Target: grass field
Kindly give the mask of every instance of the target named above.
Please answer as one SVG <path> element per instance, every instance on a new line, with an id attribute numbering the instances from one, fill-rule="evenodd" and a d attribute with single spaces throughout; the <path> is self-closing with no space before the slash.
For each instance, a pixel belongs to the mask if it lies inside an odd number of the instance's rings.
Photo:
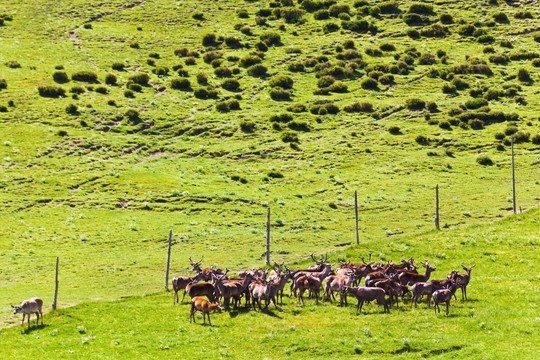
<path id="1" fill-rule="evenodd" d="M 194 344 L 190 357 L 257 357 L 261 348 L 264 358 L 435 356 L 465 358 L 534 357 L 538 350 L 531 338 L 538 335 L 537 209 L 540 197 L 539 9 L 533 1 L 462 1 L 420 3 L 406 1 L 3 1 L 0 5 L 0 323 L 5 327 L 15 323 L 10 306 L 32 296 L 42 296 L 49 312 L 54 287 L 54 259 L 60 258 L 60 306 L 74 306 L 47 315 L 45 328 L 37 329 L 21 338 L 47 347 L 28 347 L 21 339 L 19 327 L 2 329 L 0 356 L 27 349 L 29 358 L 57 348 L 76 357 L 181 357 L 181 344 Z M 173 230 L 172 274 L 190 274 L 188 256 L 233 271 L 264 265 L 266 208 L 271 207 L 272 260 L 298 264 L 311 253 L 331 252 L 358 260 L 369 251 L 382 260 L 414 256 L 438 266 L 436 274 L 443 277 L 462 262 L 478 264 L 474 271 L 470 303 L 454 302 L 449 319 L 424 309 L 394 311 L 384 316 L 379 308 L 367 307 L 368 315 L 356 317 L 353 307 L 287 305 L 280 312 L 224 314 L 214 316 L 216 328 L 203 328 L 186 325 L 188 305 L 170 309 L 170 294 L 163 293 L 168 230 Z M 506 219 L 512 212 L 510 137 L 515 139 L 517 209 L 533 209 Z M 320 339 L 340 328 L 358 327 L 352 336 L 326 346 Z M 440 187 L 441 232 L 433 232 L 435 184 Z M 243 338 L 232 336 L 237 326 L 258 341 L 257 346 L 237 346 Z M 355 247 L 354 192 L 358 191 L 360 247 Z M 507 334 L 518 336 L 521 349 L 505 340 Z M 133 325 L 134 341 L 125 329 Z M 204 340 L 210 333 L 220 341 Z"/>

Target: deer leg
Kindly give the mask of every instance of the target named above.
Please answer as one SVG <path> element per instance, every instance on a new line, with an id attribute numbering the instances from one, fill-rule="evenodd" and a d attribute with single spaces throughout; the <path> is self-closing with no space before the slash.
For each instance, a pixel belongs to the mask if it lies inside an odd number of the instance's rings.
<path id="1" fill-rule="evenodd" d="M 469 300 L 467 299 L 466 286 L 465 286 L 462 288 L 464 292 L 465 300 Z"/>
<path id="2" fill-rule="evenodd" d="M 362 300 L 358 300 L 357 311 L 361 313 L 361 310 L 363 306 L 364 301 Z"/>
<path id="3" fill-rule="evenodd" d="M 446 314 L 448 317 L 449 313 L 449 301 L 450 300 L 446 301 Z"/>
<path id="4" fill-rule="evenodd" d="M 184 298 L 186 294 L 186 290 L 184 289 L 183 297 L 182 298 L 180 302 L 183 303 Z"/>
<path id="5" fill-rule="evenodd" d="M 207 314 L 209 322 L 209 326 L 213 326 L 211 324 L 210 316 L 210 312 Z"/>
<path id="6" fill-rule="evenodd" d="M 26 313 L 23 313 L 22 324 L 20 325 L 24 326 L 25 314 Z"/>

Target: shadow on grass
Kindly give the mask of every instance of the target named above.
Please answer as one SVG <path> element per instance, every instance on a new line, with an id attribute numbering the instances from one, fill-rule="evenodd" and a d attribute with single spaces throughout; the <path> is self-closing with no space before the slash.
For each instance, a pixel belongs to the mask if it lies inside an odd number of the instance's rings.
<path id="1" fill-rule="evenodd" d="M 50 325 L 44 324 L 40 325 L 32 325 L 28 328 L 29 327 L 25 327 L 25 328 L 21 333 L 27 335 L 37 330 L 41 330 L 49 326 Z"/>

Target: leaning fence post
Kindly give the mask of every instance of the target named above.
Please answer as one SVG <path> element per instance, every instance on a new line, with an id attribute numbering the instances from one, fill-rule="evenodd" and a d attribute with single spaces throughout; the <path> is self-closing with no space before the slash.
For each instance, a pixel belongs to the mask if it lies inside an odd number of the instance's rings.
<path id="1" fill-rule="evenodd" d="M 270 263 L 270 207 L 268 207 L 267 212 L 267 227 L 266 246 L 266 264 L 269 265 Z"/>
<path id="2" fill-rule="evenodd" d="M 435 222 L 435 226 L 437 230 L 440 230 L 440 226 L 439 209 L 439 187 L 437 183 L 436 188 L 436 213 Z"/>
<path id="3" fill-rule="evenodd" d="M 59 259 L 60 258 L 56 257 L 56 262 L 55 281 L 55 287 L 54 298 L 52 306 L 52 310 L 53 308 L 55 310 L 57 306 L 57 302 L 58 286 L 58 273 L 59 263 Z"/>
<path id="4" fill-rule="evenodd" d="M 168 245 L 168 250 L 167 261 L 166 272 L 165 287 L 168 291 L 168 282 L 169 274 L 170 258 L 171 250 L 172 234 L 172 230 L 170 230 L 169 234 Z"/>
<path id="5" fill-rule="evenodd" d="M 355 216 L 356 234 L 356 240 L 358 246 L 359 244 L 359 238 L 358 221 L 358 205 L 357 196 L 357 192 L 355 189 Z"/>

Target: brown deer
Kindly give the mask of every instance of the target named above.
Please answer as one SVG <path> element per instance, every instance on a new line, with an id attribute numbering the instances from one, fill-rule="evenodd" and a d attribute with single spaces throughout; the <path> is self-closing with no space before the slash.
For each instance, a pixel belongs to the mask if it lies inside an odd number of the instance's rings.
<path id="1" fill-rule="evenodd" d="M 349 275 L 333 275 L 329 276 L 324 279 L 325 289 L 323 300 L 324 301 L 325 296 L 332 303 L 332 298 L 336 300 L 333 293 L 338 291 L 340 295 L 340 307 L 344 302 L 347 306 L 347 298 L 344 294 L 343 289 L 345 286 L 349 286 L 354 283 L 357 279 L 357 275 L 354 271 L 350 271 Z"/>
<path id="2" fill-rule="evenodd" d="M 365 285 L 368 287 L 372 287 L 374 286 L 376 282 L 384 280 L 388 277 L 392 277 L 397 274 L 393 264 L 389 262 L 388 267 L 384 270 L 372 272 L 366 275 L 365 280 Z"/>
<path id="3" fill-rule="evenodd" d="M 206 296 L 211 303 L 216 303 L 215 292 L 215 288 L 211 283 L 207 282 L 201 283 L 189 283 L 186 287 L 186 291 L 188 295 L 192 298 L 197 297 Z"/>
<path id="4" fill-rule="evenodd" d="M 36 313 L 36 325 L 38 325 L 39 319 L 41 314 L 41 325 L 43 325 L 43 318 L 42 309 L 43 301 L 39 298 L 36 297 L 23 301 L 20 306 L 15 306 L 11 305 L 14 310 L 13 314 L 22 313 L 23 315 L 21 326 L 22 325 L 23 327 L 26 314 L 28 317 L 28 330 L 30 326 L 30 320 L 31 314 Z"/>
<path id="5" fill-rule="evenodd" d="M 253 310 L 256 310 L 256 303 L 259 307 L 259 310 L 262 311 L 262 307 L 261 304 L 262 300 L 266 298 L 267 290 L 268 285 L 265 279 L 263 279 L 254 281 L 249 284 L 249 289 Z"/>
<path id="6" fill-rule="evenodd" d="M 183 303 L 184 298 L 186 294 L 186 288 L 188 284 L 192 283 L 196 283 L 200 281 L 202 277 L 202 273 L 198 273 L 195 277 L 183 276 L 179 276 L 175 277 L 172 281 L 173 291 L 174 291 L 173 298 L 173 304 L 177 304 L 179 299 L 178 292 L 183 289 L 184 291 L 183 296 L 181 302 Z"/>
<path id="7" fill-rule="evenodd" d="M 351 287 L 345 286 L 343 290 L 345 293 L 349 293 L 355 296 L 358 300 L 357 311 L 360 313 L 364 302 L 369 302 L 376 299 L 378 305 L 384 305 L 384 312 L 389 312 L 389 308 L 388 303 L 385 298 L 385 292 L 382 288 L 362 287 Z"/>
<path id="8" fill-rule="evenodd" d="M 223 301 L 224 309 L 227 310 L 229 309 L 230 299 L 233 298 L 234 300 L 234 309 L 236 309 L 242 295 L 253 279 L 252 275 L 248 274 L 245 278 L 241 279 L 236 279 L 232 280 L 224 279 L 229 270 L 227 268 L 225 275 L 219 276 L 213 275 L 213 279 L 212 283 L 215 289 L 215 293 L 217 297 L 223 297 Z"/>
<path id="9" fill-rule="evenodd" d="M 422 265 L 424 266 L 426 270 L 424 275 L 412 273 L 413 272 L 403 272 L 399 274 L 399 279 L 401 284 L 404 285 L 412 285 L 418 282 L 427 282 L 429 279 L 432 272 L 436 270 L 436 268 L 429 265 L 427 259 Z"/>
<path id="10" fill-rule="evenodd" d="M 461 286 L 460 279 L 458 279 L 455 283 L 452 279 L 452 284 L 450 289 L 444 289 L 435 291 L 432 296 L 433 296 L 435 314 L 437 314 L 437 309 L 440 314 L 440 308 L 439 304 L 445 301 L 446 305 L 446 314 L 448 317 L 449 311 L 449 304 L 451 299 L 454 295 L 457 289 L 457 288 Z"/>
<path id="11" fill-rule="evenodd" d="M 198 262 L 193 262 L 190 256 L 189 258 L 190 262 L 192 266 L 193 271 L 194 271 L 198 274 L 202 274 L 202 280 L 206 282 L 211 281 L 212 279 L 212 273 L 219 276 L 224 274 L 223 270 L 219 269 L 215 269 L 213 266 L 202 269 L 200 265 L 203 259 L 203 257 L 200 258 L 202 259 Z"/>
<path id="12" fill-rule="evenodd" d="M 298 291 L 298 298 L 299 304 L 304 304 L 303 294 L 307 290 L 311 291 L 309 292 L 314 295 L 316 299 L 316 303 L 318 304 L 319 293 L 322 282 L 320 278 L 310 274 L 306 274 L 301 276 L 295 280 L 295 286 Z"/>
<path id="13" fill-rule="evenodd" d="M 395 298 L 396 307 L 399 308 L 399 296 L 403 294 L 403 290 L 399 283 L 395 281 L 390 278 L 386 278 L 388 279 L 378 281 L 373 285 L 376 287 L 381 288 L 386 291 L 384 292 L 389 295 L 389 306 L 392 307 L 394 303 Z"/>
<path id="14" fill-rule="evenodd" d="M 414 302 L 415 307 L 417 307 L 417 302 L 424 296 L 422 295 L 427 295 L 427 305 L 430 309 L 430 301 L 434 292 L 440 290 L 447 288 L 451 286 L 451 280 L 434 280 L 427 282 L 418 282 L 414 284 L 411 288 L 412 297 L 411 300 L 411 308 Z"/>
<path id="15" fill-rule="evenodd" d="M 456 271 L 453 271 L 448 277 L 449 279 L 453 279 L 455 281 L 460 280 L 460 283 L 459 288 L 461 288 L 462 292 L 462 301 L 463 299 L 467 300 L 467 296 L 466 289 L 470 281 L 470 276 L 472 269 L 476 266 L 474 265 L 469 268 L 465 267 L 462 263 L 461 265 L 462 267 L 466 272 L 466 274 L 460 274 Z"/>
<path id="16" fill-rule="evenodd" d="M 211 327 L 210 312 L 215 311 L 221 313 L 221 309 L 220 305 L 216 304 L 212 304 L 207 300 L 200 297 L 194 297 L 192 300 L 192 304 L 190 314 L 190 322 L 196 322 L 195 317 L 195 313 L 198 311 L 202 312 L 203 316 L 203 325 L 205 325 L 205 317 L 208 316 L 209 324 Z"/>

